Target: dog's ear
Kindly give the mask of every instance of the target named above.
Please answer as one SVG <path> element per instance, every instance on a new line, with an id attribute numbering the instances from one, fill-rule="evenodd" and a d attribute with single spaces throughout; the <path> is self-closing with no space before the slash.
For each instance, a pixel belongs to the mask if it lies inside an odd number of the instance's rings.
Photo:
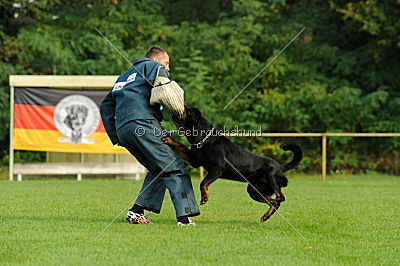
<path id="1" fill-rule="evenodd" d="M 192 118 L 192 119 L 196 121 L 200 119 L 202 115 L 201 112 L 197 109 L 193 107 L 191 108 L 190 109 L 189 113 Z"/>

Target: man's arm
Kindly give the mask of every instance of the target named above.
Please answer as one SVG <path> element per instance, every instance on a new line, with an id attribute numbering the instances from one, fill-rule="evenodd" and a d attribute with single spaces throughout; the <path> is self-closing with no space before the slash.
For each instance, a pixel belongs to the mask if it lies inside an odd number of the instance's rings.
<path id="1" fill-rule="evenodd" d="M 100 111 L 104 127 L 113 145 L 120 144 L 119 140 L 117 136 L 115 122 L 115 106 L 114 99 L 111 90 L 104 99 L 100 106 Z"/>
<path id="2" fill-rule="evenodd" d="M 176 82 L 169 79 L 169 75 L 167 71 L 164 67 L 159 67 L 156 78 L 154 80 L 154 87 L 151 92 L 150 104 L 153 105 L 159 102 L 173 117 L 176 116 L 179 118 L 181 118 L 184 112 L 184 91 Z"/>
<path id="3" fill-rule="evenodd" d="M 155 78 L 153 82 L 153 85 L 156 86 L 166 83 L 170 82 L 169 78 L 169 73 L 165 67 L 163 66 L 159 66 L 157 70 L 157 73 Z"/>

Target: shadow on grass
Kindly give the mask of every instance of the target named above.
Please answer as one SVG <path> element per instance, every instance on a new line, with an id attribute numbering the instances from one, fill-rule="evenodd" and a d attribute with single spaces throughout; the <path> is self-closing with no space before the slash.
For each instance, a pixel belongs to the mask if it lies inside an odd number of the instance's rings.
<path id="1" fill-rule="evenodd" d="M 29 215 L 23 217 L 19 215 L 8 215 L 6 216 L 2 216 L 2 221 L 8 220 L 11 221 L 20 221 L 24 220 L 25 222 L 28 220 L 35 222 L 47 222 L 52 224 L 57 223 L 61 224 L 66 222 L 89 223 L 102 223 L 106 225 L 112 222 L 114 218 L 108 217 L 81 217 L 59 216 L 55 217 L 49 216 L 43 216 Z M 205 226 L 209 225 L 216 226 L 225 225 L 234 226 L 240 226 L 257 225 L 268 224 L 268 221 L 263 223 L 255 219 L 245 220 L 241 219 L 217 220 L 211 220 L 208 218 L 201 219 L 201 218 L 196 219 L 195 223 L 199 226 Z M 177 223 L 176 219 L 160 218 L 155 218 L 150 220 L 156 225 L 169 225 Z M 117 224 L 130 224 L 125 221 L 125 216 L 126 215 L 122 214 L 112 223 Z"/>

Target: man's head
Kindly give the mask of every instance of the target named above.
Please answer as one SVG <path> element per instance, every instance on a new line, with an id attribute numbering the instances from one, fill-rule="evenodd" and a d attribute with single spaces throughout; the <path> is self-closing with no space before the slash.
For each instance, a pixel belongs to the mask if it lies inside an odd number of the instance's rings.
<path id="1" fill-rule="evenodd" d="M 145 56 L 148 58 L 161 64 L 169 71 L 169 56 L 167 50 L 159 46 L 152 46 L 154 47 L 149 48 Z"/>

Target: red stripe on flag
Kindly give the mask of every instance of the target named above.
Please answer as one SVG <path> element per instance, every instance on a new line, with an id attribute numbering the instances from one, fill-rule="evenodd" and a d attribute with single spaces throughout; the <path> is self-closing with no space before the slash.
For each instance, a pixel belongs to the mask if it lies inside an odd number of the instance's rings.
<path id="1" fill-rule="evenodd" d="M 53 117 L 54 115 L 55 106 L 46 106 L 30 105 L 14 104 L 14 128 L 31 129 L 57 130 L 55 126 Z"/>
<path id="2" fill-rule="evenodd" d="M 100 117 L 100 122 L 98 127 L 96 131 L 94 132 L 105 132 L 105 129 L 101 119 Z"/>
<path id="3" fill-rule="evenodd" d="M 54 122 L 54 118 L 55 106 L 44 106 L 34 105 L 14 104 L 14 128 L 27 129 L 57 130 Z M 99 126 L 95 132 L 105 132 L 104 126 L 100 120 Z"/>

